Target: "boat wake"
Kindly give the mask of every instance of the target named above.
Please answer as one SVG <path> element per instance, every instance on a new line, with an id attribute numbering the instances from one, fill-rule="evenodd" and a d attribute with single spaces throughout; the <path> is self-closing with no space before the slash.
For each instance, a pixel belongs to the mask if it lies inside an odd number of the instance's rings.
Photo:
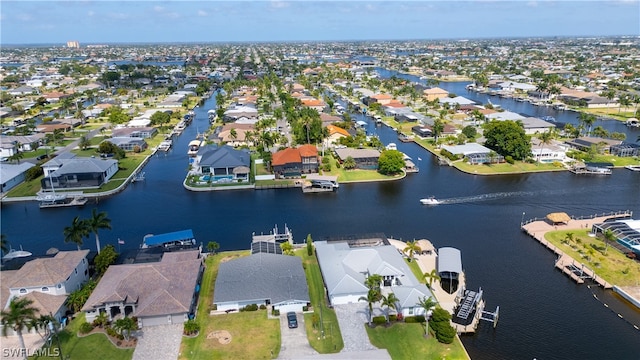
<path id="1" fill-rule="evenodd" d="M 529 196 L 539 194 L 539 193 L 528 191 L 518 191 L 514 192 L 505 192 L 493 193 L 477 195 L 461 197 L 457 197 L 445 199 L 438 199 L 439 203 L 443 205 L 448 204 L 456 204 L 477 202 L 488 201 L 511 197 L 522 196 Z"/>

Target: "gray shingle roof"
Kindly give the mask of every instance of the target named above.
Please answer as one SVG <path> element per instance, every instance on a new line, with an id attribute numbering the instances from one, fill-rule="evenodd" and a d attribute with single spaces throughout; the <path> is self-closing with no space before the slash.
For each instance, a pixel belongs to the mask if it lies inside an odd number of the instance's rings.
<path id="1" fill-rule="evenodd" d="M 214 298 L 213 302 L 217 303 L 238 301 L 270 299 L 272 305 L 291 300 L 310 302 L 308 287 L 301 259 L 295 256 L 259 253 L 226 262 L 220 265 L 215 285 Z"/>
<path id="2" fill-rule="evenodd" d="M 118 161 L 110 159 L 77 158 L 72 159 L 60 159 L 61 167 L 53 173 L 53 176 L 60 176 L 65 174 L 88 173 L 101 173 L 106 171 L 115 164 L 117 165 Z"/>
<path id="3" fill-rule="evenodd" d="M 234 168 L 240 166 L 250 167 L 250 156 L 246 151 L 236 150 L 229 146 L 224 146 L 216 148 L 207 148 L 203 154 L 199 164 L 219 168 Z"/>

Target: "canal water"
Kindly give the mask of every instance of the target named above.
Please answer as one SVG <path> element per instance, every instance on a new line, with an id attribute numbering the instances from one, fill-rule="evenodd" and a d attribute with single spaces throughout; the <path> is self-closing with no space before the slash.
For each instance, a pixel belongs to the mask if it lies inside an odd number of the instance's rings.
<path id="1" fill-rule="evenodd" d="M 117 244 L 118 239 L 124 240 L 123 250 L 135 248 L 141 244 L 143 236 L 191 228 L 199 242 L 217 241 L 223 250 L 248 249 L 252 233 L 269 232 L 275 225 L 291 227 L 296 242 L 303 242 L 309 233 L 316 241 L 330 236 L 382 232 L 388 236 L 405 240 L 428 238 L 437 247 L 452 246 L 460 249 L 469 289 L 483 288 L 488 310 L 500 305 L 500 321 L 495 329 L 488 323 L 481 324 L 477 335 L 461 337 L 472 359 L 603 359 L 636 359 L 640 353 L 640 333 L 625 320 L 640 325 L 640 314 L 613 297 L 610 292 L 600 292 L 598 296 L 609 304 L 607 308 L 594 298 L 589 288 L 575 284 L 554 268 L 554 255 L 520 231 L 519 226 L 522 218 L 544 217 L 548 212 L 562 211 L 578 216 L 629 209 L 640 215 L 640 173 L 616 169 L 610 177 L 580 177 L 567 172 L 485 177 L 465 174 L 446 166 L 439 166 L 429 153 L 412 143 L 400 143 L 392 129 L 369 123 L 368 132 L 378 134 L 383 143 L 396 142 L 399 150 L 409 155 L 420 169 L 420 173 L 408 175 L 404 180 L 380 183 L 342 184 L 337 193 L 304 194 L 298 189 L 196 193 L 185 190 L 182 185 L 188 166 L 187 143 L 208 126 L 207 110 L 215 108 L 215 95 L 196 109 L 196 119 L 174 143 L 171 152 L 156 154 L 145 167 L 146 181 L 133 184 L 117 195 L 80 208 L 39 209 L 36 203 L 1 204 L 2 232 L 12 244 L 39 255 L 51 247 L 72 250 L 75 246 L 63 243 L 63 228 L 69 225 L 75 216 L 87 218 L 94 207 L 109 214 L 113 229 L 101 231 L 101 244 Z M 422 206 L 418 199 L 433 195 L 447 204 L 432 207 Z M 95 248 L 92 237 L 85 241 L 85 248 Z M 611 309 L 622 314 L 626 320 L 620 319 Z"/>

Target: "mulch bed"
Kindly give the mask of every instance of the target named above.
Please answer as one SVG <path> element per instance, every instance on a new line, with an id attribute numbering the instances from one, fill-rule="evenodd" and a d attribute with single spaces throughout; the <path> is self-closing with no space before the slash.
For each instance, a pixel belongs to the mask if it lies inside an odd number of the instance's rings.
<path id="1" fill-rule="evenodd" d="M 137 338 L 129 335 L 129 340 L 124 339 L 122 340 L 111 336 L 106 333 L 106 328 L 94 327 L 91 331 L 85 334 L 78 332 L 77 337 L 84 337 L 89 335 L 101 333 L 105 335 L 111 342 L 114 346 L 118 348 L 123 349 L 135 348 L 137 344 Z"/>

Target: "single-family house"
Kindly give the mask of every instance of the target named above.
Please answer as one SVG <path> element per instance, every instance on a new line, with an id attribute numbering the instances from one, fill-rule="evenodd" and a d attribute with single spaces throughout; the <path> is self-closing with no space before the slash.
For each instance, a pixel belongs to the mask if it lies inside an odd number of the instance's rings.
<path id="1" fill-rule="evenodd" d="M 565 144 L 553 140 L 548 144 L 542 144 L 540 140 L 536 138 L 531 140 L 532 146 L 532 157 L 537 161 L 543 163 L 563 162 L 567 159 L 566 152 L 569 147 Z"/>
<path id="2" fill-rule="evenodd" d="M 525 130 L 525 134 L 532 135 L 532 134 L 548 132 L 549 131 L 556 127 L 555 124 L 546 121 L 539 118 L 533 117 L 526 117 L 519 120 L 522 124 Z"/>
<path id="3" fill-rule="evenodd" d="M 91 322 L 99 313 L 106 312 L 110 320 L 119 315 L 137 317 L 139 326 L 149 326 L 184 323 L 189 319 L 194 317 L 199 293 L 203 270 L 202 260 L 198 250 L 165 252 L 160 262 L 132 264 L 113 265 L 108 268 L 82 309 L 85 313 L 87 321 Z"/>
<path id="4" fill-rule="evenodd" d="M 339 141 L 339 139 L 344 138 L 351 136 L 347 130 L 337 126 L 329 124 L 331 125 L 327 125 L 328 135 L 325 139 L 325 146 L 329 148 Z"/>
<path id="5" fill-rule="evenodd" d="M 118 170 L 118 161 L 111 159 L 81 158 L 61 158 L 57 157 L 43 164 L 44 176 L 40 183 L 43 189 L 48 190 L 52 188 L 59 189 L 84 188 L 95 188 L 99 187 L 108 181 Z"/>
<path id="6" fill-rule="evenodd" d="M 243 149 L 237 150 L 230 146 L 219 146 L 212 145 L 201 147 L 192 164 L 192 171 L 197 174 L 202 175 L 211 175 L 215 180 L 226 179 L 230 181 L 248 181 L 250 172 L 250 155 L 247 149 Z"/>
<path id="7" fill-rule="evenodd" d="M 326 127 L 328 125 L 336 122 L 340 122 L 344 119 L 338 116 L 332 115 L 325 113 L 320 113 L 320 120 L 322 121 L 322 125 Z"/>
<path id="8" fill-rule="evenodd" d="M 316 253 L 329 300 L 332 305 L 346 304 L 359 302 L 360 297 L 366 297 L 368 289 L 365 283 L 368 276 L 375 274 L 382 276 L 381 290 L 383 293 L 392 292 L 399 298 L 396 311 L 407 316 L 420 315 L 425 311 L 418 306 L 419 298 L 433 296 L 430 290 L 416 279 L 396 247 L 389 244 L 385 237 L 378 239 L 363 239 L 343 241 L 314 241 Z"/>
<path id="9" fill-rule="evenodd" d="M 442 104 L 449 103 L 447 104 L 454 105 L 458 104 L 461 105 L 471 105 L 476 103 L 474 101 L 461 96 L 457 96 L 453 98 L 448 97 L 440 98 L 439 97 L 439 102 Z"/>
<path id="10" fill-rule="evenodd" d="M 349 157 L 353 158 L 356 164 L 356 169 L 365 169 L 374 170 L 378 168 L 378 160 L 380 156 L 380 151 L 376 149 L 366 149 L 344 148 L 339 149 L 334 149 L 339 161 L 342 163 Z"/>
<path id="11" fill-rule="evenodd" d="M 291 311 L 301 312 L 310 302 L 309 292 L 305 274 L 300 257 L 269 253 L 256 253 L 251 255 L 231 260 L 220 264 L 215 284 L 213 304 L 217 307 L 217 311 L 239 310 L 244 307 L 251 304 L 271 306 L 283 313 Z"/>
<path id="12" fill-rule="evenodd" d="M 302 105 L 311 108 L 315 110 L 319 113 L 323 112 L 327 106 L 327 105 L 324 101 L 313 98 L 309 99 L 302 99 L 301 101 Z"/>
<path id="13" fill-rule="evenodd" d="M 475 165 L 489 163 L 504 162 L 504 157 L 501 155 L 494 152 L 490 149 L 477 143 L 468 143 L 461 145 L 442 145 L 442 149 L 460 158 L 464 158 L 469 163 Z"/>
<path id="14" fill-rule="evenodd" d="M 445 90 L 438 87 L 435 87 L 423 90 L 423 94 L 425 98 L 426 101 L 434 101 L 432 100 L 448 97 L 449 93 L 449 92 Z"/>
<path id="15" fill-rule="evenodd" d="M 27 170 L 35 166 L 34 164 L 27 162 L 21 162 L 23 163 L 13 164 L 4 163 L 0 164 L 0 177 L 1 193 L 4 193 L 8 191 L 25 181 L 25 174 Z"/>
<path id="16" fill-rule="evenodd" d="M 626 143 L 622 143 L 617 145 L 612 145 L 610 148 L 610 153 L 617 156 L 624 157 L 629 157 L 636 156 L 640 155 L 640 145 L 631 143 Z"/>
<path id="17" fill-rule="evenodd" d="M 303 174 L 316 173 L 318 172 L 319 163 L 318 158 L 318 149 L 313 145 L 307 144 L 296 148 L 287 148 L 279 151 L 273 154 L 271 163 L 273 171 L 277 178 L 298 177 Z"/>
<path id="18" fill-rule="evenodd" d="M 158 132 L 157 128 L 153 127 L 126 127 L 112 130 L 112 135 L 114 138 L 119 137 L 127 137 L 147 139 L 154 137 Z"/>
<path id="19" fill-rule="evenodd" d="M 582 151 L 587 151 L 593 146 L 595 146 L 599 153 L 610 153 L 611 147 L 613 146 L 622 144 L 622 141 L 620 140 L 609 139 L 597 137 L 580 137 L 575 139 L 567 140 L 566 143 L 572 147 Z"/>
<path id="20" fill-rule="evenodd" d="M 120 148 L 125 151 L 135 151 L 139 152 L 147 149 L 148 145 L 144 139 L 136 137 L 114 137 L 104 141 L 109 141 Z"/>
<path id="21" fill-rule="evenodd" d="M 1 302 L 1 308 L 5 309 L 13 297 L 28 297 L 41 315 L 52 314 L 58 321 L 66 314 L 65 302 L 69 293 L 79 289 L 89 279 L 87 256 L 90 250 L 80 250 L 78 251 L 61 251 L 52 257 L 35 259 L 27 262 L 19 270 L 5 271 L 0 272 Z"/>

